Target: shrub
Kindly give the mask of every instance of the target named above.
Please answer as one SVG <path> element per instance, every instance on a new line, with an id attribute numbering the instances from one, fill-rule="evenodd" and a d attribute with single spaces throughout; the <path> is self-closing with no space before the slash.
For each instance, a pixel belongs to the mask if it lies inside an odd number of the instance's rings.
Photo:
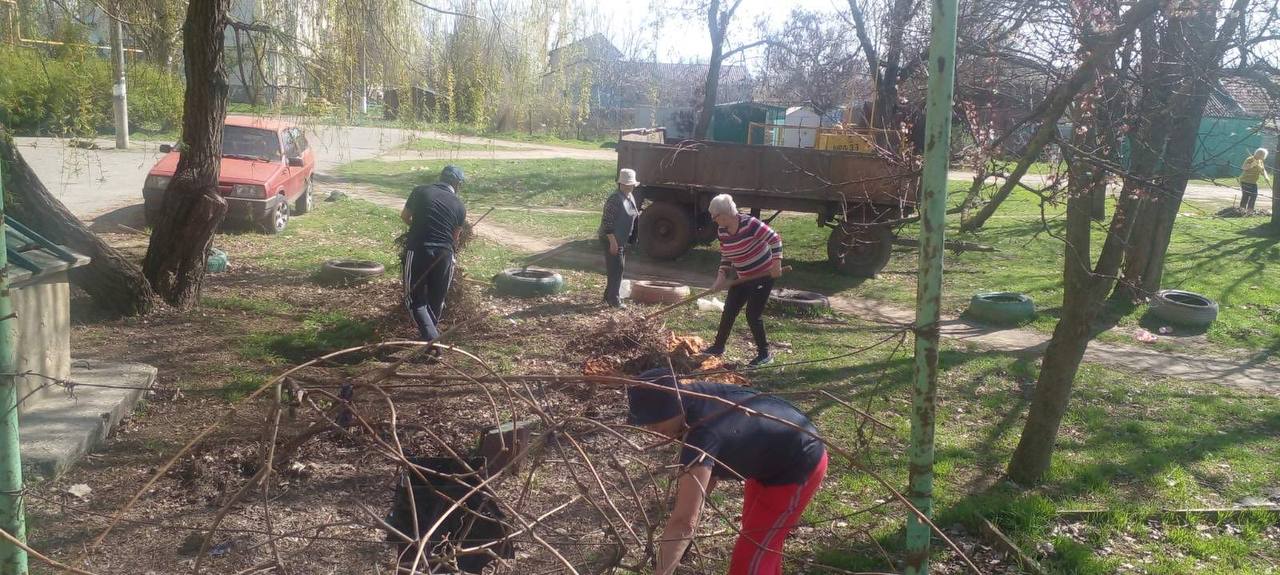
<path id="1" fill-rule="evenodd" d="M 183 110 L 184 86 L 181 78 L 152 65 L 135 64 L 125 72 L 127 76 L 129 117 L 131 130 L 143 128 L 162 131 L 170 131 L 181 125 Z"/>
<path id="2" fill-rule="evenodd" d="M 0 47 L 0 66 L 5 72 L 0 78 L 0 121 L 14 132 L 26 134 L 52 134 L 62 136 L 90 136 L 112 130 L 112 69 L 109 61 L 87 52 L 63 51 L 56 57 L 46 57 L 33 49 Z M 180 78 L 147 64 L 133 62 L 127 71 L 131 131 L 140 128 L 168 130 L 180 124 L 182 112 L 183 82 Z"/>

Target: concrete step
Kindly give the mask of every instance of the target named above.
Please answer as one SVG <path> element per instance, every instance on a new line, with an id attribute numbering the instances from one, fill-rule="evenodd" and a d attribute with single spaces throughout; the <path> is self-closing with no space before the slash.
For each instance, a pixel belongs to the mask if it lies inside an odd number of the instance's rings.
<path id="1" fill-rule="evenodd" d="M 52 479 L 66 471 L 84 456 L 102 445 L 121 420 L 132 411 L 147 389 L 154 385 L 157 369 L 151 365 L 73 359 L 70 381 L 83 385 L 73 386 L 73 394 L 63 393 L 59 387 L 55 396 L 42 397 L 21 416 L 19 423 L 21 454 L 26 480 L 38 478 Z"/>

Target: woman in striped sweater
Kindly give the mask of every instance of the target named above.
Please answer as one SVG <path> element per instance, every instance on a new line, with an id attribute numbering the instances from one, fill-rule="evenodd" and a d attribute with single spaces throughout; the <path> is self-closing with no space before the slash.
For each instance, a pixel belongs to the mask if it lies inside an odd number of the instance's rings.
<path id="1" fill-rule="evenodd" d="M 750 362 L 750 366 L 762 366 L 772 361 L 764 325 L 761 317 L 776 278 L 781 275 L 782 242 L 780 236 L 766 224 L 757 218 L 739 213 L 732 197 L 725 193 L 712 198 L 708 211 L 718 227 L 718 237 L 721 247 L 722 259 L 713 289 L 722 288 L 730 283 L 729 272 L 735 272 L 738 280 L 744 280 L 729 289 L 715 342 L 703 352 L 712 355 L 723 355 L 729 335 L 739 313 L 745 304 L 747 320 L 757 349 L 757 356 Z"/>

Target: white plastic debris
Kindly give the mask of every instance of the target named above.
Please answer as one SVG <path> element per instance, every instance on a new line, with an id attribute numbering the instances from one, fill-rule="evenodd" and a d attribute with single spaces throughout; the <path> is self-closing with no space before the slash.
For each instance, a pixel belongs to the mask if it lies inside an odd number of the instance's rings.
<path id="1" fill-rule="evenodd" d="M 723 312 L 725 305 L 724 301 L 717 298 L 712 297 L 708 298 L 701 298 L 696 301 L 696 304 L 699 311 L 708 311 Z"/>
<path id="2" fill-rule="evenodd" d="M 75 484 L 67 488 L 67 493 L 68 493 L 82 500 L 87 500 L 92 491 L 92 489 L 86 484 Z"/>
<path id="3" fill-rule="evenodd" d="M 630 297 L 631 287 L 631 281 L 625 279 L 620 282 L 619 295 L 620 299 L 626 299 Z"/>
<path id="4" fill-rule="evenodd" d="M 1146 329 L 1139 328 L 1134 332 L 1134 336 L 1137 341 L 1144 343 L 1155 343 L 1159 338 L 1154 334 Z"/>

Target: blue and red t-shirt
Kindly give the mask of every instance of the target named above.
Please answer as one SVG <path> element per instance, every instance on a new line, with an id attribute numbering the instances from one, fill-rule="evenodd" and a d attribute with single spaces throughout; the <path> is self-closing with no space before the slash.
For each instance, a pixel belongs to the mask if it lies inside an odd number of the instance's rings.
<path id="1" fill-rule="evenodd" d="M 780 236 L 766 224 L 757 218 L 744 214 L 739 214 L 739 223 L 738 230 L 731 234 L 723 227 L 718 227 L 718 239 L 721 246 L 722 266 L 732 266 L 736 271 L 739 278 L 750 278 L 764 275 L 770 267 L 773 261 L 782 257 L 782 241 Z"/>

